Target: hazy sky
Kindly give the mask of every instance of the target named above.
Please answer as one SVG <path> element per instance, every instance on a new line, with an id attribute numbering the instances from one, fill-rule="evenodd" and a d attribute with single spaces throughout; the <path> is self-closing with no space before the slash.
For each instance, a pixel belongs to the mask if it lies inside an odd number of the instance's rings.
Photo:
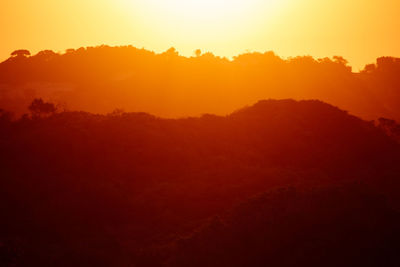
<path id="1" fill-rule="evenodd" d="M 115 45 L 131 45 L 161 52 L 174 45 L 182 55 L 192 55 L 194 50 L 198 48 L 223 56 L 230 56 L 247 51 L 261 51 L 272 50 L 282 57 L 302 55 L 311 55 L 317 57 L 340 55 L 348 59 L 356 70 L 365 64 L 373 62 L 375 58 L 383 55 L 400 56 L 400 1 L 395 0 L 216 0 L 36 0 L 0 0 L 0 60 L 5 60 L 13 50 L 22 48 L 29 49 L 33 53 L 46 49 L 63 52 L 66 48 L 78 48 L 82 46 L 94 46 L 102 44 Z"/>

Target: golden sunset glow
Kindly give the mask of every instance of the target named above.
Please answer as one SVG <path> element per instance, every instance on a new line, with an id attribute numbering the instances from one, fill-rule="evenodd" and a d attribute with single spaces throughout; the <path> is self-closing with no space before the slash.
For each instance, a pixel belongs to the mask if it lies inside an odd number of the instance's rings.
<path id="1" fill-rule="evenodd" d="M 217 31 L 221 29 L 233 29 L 242 26 L 251 27 L 250 23 L 258 13 L 262 10 L 265 17 L 272 17 L 279 7 L 284 6 L 286 0 L 281 1 L 277 0 L 269 0 L 265 1 L 259 0 L 150 0 L 141 2 L 139 6 L 143 8 L 143 12 L 153 20 L 153 24 L 157 27 L 164 26 L 162 27 L 174 26 L 176 31 L 192 32 L 195 36 L 200 30 L 204 33 Z M 138 6 L 132 1 L 125 1 L 126 5 L 131 5 L 133 8 Z"/>
<path id="2" fill-rule="evenodd" d="M 285 267 L 391 267 L 400 266 L 400 65 L 400 0 L 0 0 L 0 217 L 0 266 L 81 267 L 225 267 L 262 266 Z"/>
<path id="3" fill-rule="evenodd" d="M 139 24 L 145 25 L 147 29 L 154 33 L 153 37 L 171 41 L 171 45 L 178 46 L 179 50 L 185 54 L 191 54 L 186 50 L 190 46 L 191 50 L 195 49 L 197 44 L 209 51 L 214 51 L 224 45 L 229 52 L 221 54 L 224 56 L 230 56 L 234 54 L 233 50 L 237 49 L 237 45 L 260 29 L 261 24 L 267 22 L 271 23 L 277 16 L 283 12 L 289 0 L 216 0 L 151 0 L 138 2 L 129 0 L 122 0 L 121 5 L 126 13 L 132 12 L 140 10 L 139 15 Z"/>
<path id="4" fill-rule="evenodd" d="M 398 14 L 400 10 L 400 2 L 391 0 L 351 1 L 343 0 L 331 1 L 309 0 L 150 0 L 71 0 L 67 1 L 55 0 L 2 0 L 0 4 L 0 33 L 2 37 L 0 44 L 0 59 L 5 60 L 12 51 L 18 48 L 28 49 L 33 53 L 46 49 L 62 52 L 69 48 L 75 48 L 105 44 L 110 45 L 133 45 L 158 52 L 162 52 L 173 46 L 178 50 L 181 55 L 192 56 L 194 50 L 210 51 L 219 56 L 231 57 L 247 51 L 266 51 L 271 50 L 283 57 L 306 55 L 317 57 L 340 55 L 348 59 L 351 65 L 358 69 L 380 56 L 387 55 L 399 56 L 400 38 L 398 32 L 400 25 Z"/>

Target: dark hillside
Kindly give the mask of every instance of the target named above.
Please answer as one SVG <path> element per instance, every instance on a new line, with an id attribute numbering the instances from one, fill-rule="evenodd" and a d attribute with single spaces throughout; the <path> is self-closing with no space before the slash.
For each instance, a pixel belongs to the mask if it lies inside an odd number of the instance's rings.
<path id="1" fill-rule="evenodd" d="M 351 185 L 344 187 L 299 189 L 291 188 L 272 191 L 254 198 L 237 207 L 224 219 L 215 219 L 206 226 L 192 236 L 178 241 L 176 254 L 170 264 L 172 266 L 293 266 L 389 266 L 398 266 L 399 262 L 397 249 L 400 238 L 400 213 L 387 205 L 385 198 L 367 187 Z"/>
<path id="2" fill-rule="evenodd" d="M 0 250 L 5 260 L 18 266 L 70 266 L 77 265 L 92 266 L 154 266 L 168 261 L 173 250 L 173 243 L 181 237 L 189 235 L 209 219 L 223 213 L 249 198 L 274 188 L 291 186 L 298 188 L 342 186 L 361 183 L 374 188 L 373 194 L 384 194 L 392 208 L 397 206 L 400 151 L 398 144 L 372 123 L 356 118 L 337 108 L 319 101 L 266 100 L 223 117 L 212 115 L 182 119 L 162 119 L 143 113 L 115 113 L 107 115 L 97 115 L 81 112 L 64 112 L 45 117 L 24 117 L 17 121 L 10 121 L 2 115 L 0 137 L 0 212 L 5 215 L 0 222 Z M 391 227 L 395 220 L 378 217 Z M 377 213 L 370 213 L 370 217 L 373 221 Z M 369 216 L 362 210 L 362 216 Z"/>

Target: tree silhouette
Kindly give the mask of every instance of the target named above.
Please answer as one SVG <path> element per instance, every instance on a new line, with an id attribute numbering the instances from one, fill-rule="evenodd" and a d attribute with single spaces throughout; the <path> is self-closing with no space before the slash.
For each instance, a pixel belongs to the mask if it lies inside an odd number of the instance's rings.
<path id="1" fill-rule="evenodd" d="M 179 55 L 178 51 L 173 47 L 169 48 L 165 53 L 166 55 L 170 55 L 177 56 Z"/>
<path id="2" fill-rule="evenodd" d="M 345 66 L 348 64 L 348 60 L 347 60 L 341 56 L 333 56 L 334 63 L 335 62 L 341 64 Z"/>
<path id="3" fill-rule="evenodd" d="M 31 55 L 30 51 L 29 50 L 25 50 L 21 49 L 23 50 L 17 50 L 11 53 L 11 56 L 14 57 L 27 57 Z"/>
<path id="4" fill-rule="evenodd" d="M 376 65 L 374 64 L 367 64 L 362 71 L 362 73 L 373 73 L 376 69 Z"/>
<path id="5" fill-rule="evenodd" d="M 53 103 L 45 102 L 40 98 L 38 99 L 34 99 L 30 106 L 29 105 L 29 110 L 30 110 L 33 117 L 40 117 L 53 114 L 55 113 L 57 109 L 55 105 Z"/>
<path id="6" fill-rule="evenodd" d="M 44 61 L 46 61 L 52 59 L 52 58 L 57 56 L 60 55 L 51 50 L 45 50 L 40 52 L 36 55 L 36 58 L 38 58 Z"/>
<path id="7" fill-rule="evenodd" d="M 198 50 L 195 50 L 195 53 L 196 57 L 200 57 L 202 55 L 202 51 L 200 49 L 196 49 Z"/>

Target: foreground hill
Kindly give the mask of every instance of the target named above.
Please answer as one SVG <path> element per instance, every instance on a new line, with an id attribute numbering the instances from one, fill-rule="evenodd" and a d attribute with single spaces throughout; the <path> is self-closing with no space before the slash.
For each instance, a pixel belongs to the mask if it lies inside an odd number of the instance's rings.
<path id="1" fill-rule="evenodd" d="M 161 54 L 131 47 L 114 47 L 103 46 L 94 48 L 69 49 L 65 54 L 58 54 L 51 51 L 43 51 L 31 57 L 28 51 L 17 51 L 6 61 L 0 64 L 0 107 L 13 111 L 20 115 L 27 112 L 26 108 L 34 98 L 41 97 L 56 103 L 70 110 L 81 110 L 97 113 L 109 113 L 116 107 L 131 112 L 146 112 L 164 117 L 197 116 L 206 112 L 220 115 L 224 115 L 249 103 L 268 98 L 283 99 L 287 98 L 302 99 L 318 99 L 335 105 L 365 119 L 373 120 L 383 117 L 400 120 L 400 90 L 400 60 L 395 58 L 379 58 L 376 64 L 369 65 L 360 73 L 353 73 L 345 60 L 340 57 L 317 59 L 310 57 L 298 57 L 285 60 L 271 52 L 242 54 L 232 60 L 216 57 L 209 52 L 193 58 L 181 57 L 173 48 Z"/>
<path id="2" fill-rule="evenodd" d="M 223 219 L 215 219 L 190 237 L 179 240 L 176 253 L 170 262 L 171 266 L 285 266 L 325 266 L 329 267 L 342 266 L 346 267 L 361 266 L 398 266 L 399 262 L 397 249 L 400 238 L 400 213 L 387 205 L 384 197 L 365 187 L 352 185 L 344 187 L 300 189 L 292 188 L 268 192 L 252 199 L 237 207 Z"/>
<path id="3" fill-rule="evenodd" d="M 325 208 L 332 213 L 328 229 L 336 225 L 336 220 L 351 230 L 358 221 L 346 222 L 342 213 L 353 209 L 356 216 L 380 223 L 372 228 L 366 228 L 366 234 L 382 229 L 381 239 L 367 244 L 373 249 L 384 245 L 382 254 L 377 251 L 376 258 L 384 257 L 388 245 L 400 241 L 397 235 L 388 241 L 388 231 L 397 231 L 397 210 L 399 206 L 400 149 L 398 144 L 382 130 L 337 108 L 319 101 L 266 100 L 223 117 L 212 115 L 182 119 L 163 119 L 143 113 L 115 113 L 107 115 L 97 115 L 81 112 L 65 112 L 42 118 L 24 117 L 17 121 L 1 120 L 0 143 L 0 212 L 5 215 L 0 222 L 0 251 L 3 262 L 20 266 L 155 266 L 167 264 L 191 266 L 196 262 L 208 264 L 203 245 L 211 249 L 212 243 L 198 243 L 190 239 L 188 249 L 199 246 L 199 251 L 182 252 L 179 244 L 184 236 L 190 236 L 210 219 L 231 209 L 250 198 L 275 188 L 291 187 L 308 192 L 309 188 L 353 187 L 363 186 L 371 189 L 365 197 L 375 203 L 375 197 L 386 199 L 387 205 L 377 201 L 370 214 L 365 205 L 360 209 L 362 195 L 354 195 L 356 202 L 352 204 L 351 193 L 345 193 L 349 206 L 345 207 L 340 195 L 336 195 L 328 200 L 331 206 L 326 206 L 320 200 L 324 193 L 318 191 L 315 199 L 307 193 L 306 198 L 321 204 L 310 211 L 297 197 L 286 199 L 278 193 L 277 202 L 285 201 L 296 210 L 276 217 L 277 222 L 287 221 L 289 225 L 267 229 L 244 225 L 238 230 L 235 225 L 231 230 L 222 229 L 214 237 L 224 244 L 235 237 L 230 230 L 246 236 L 245 228 L 260 232 L 261 243 L 254 243 L 255 255 L 270 253 L 278 238 L 269 236 L 268 231 L 304 231 L 313 233 L 312 225 L 325 223 L 315 215 Z M 280 244 L 279 253 L 297 251 L 305 244 L 285 233 L 285 243 Z M 327 234 L 329 239 L 337 237 L 337 245 L 345 242 L 346 231 L 332 229 Z M 316 230 L 315 239 L 310 238 L 310 248 L 318 247 L 325 242 L 321 230 Z M 297 228 L 292 228 L 295 216 L 305 216 L 305 221 Z M 217 258 L 224 253 L 237 253 L 234 247 L 225 251 L 213 250 Z M 250 263 L 251 254 L 244 254 L 238 264 Z M 288 266 L 268 256 L 262 263 L 270 260 L 277 266 Z M 223 255 L 225 263 L 235 260 L 234 254 Z M 362 243 L 360 235 L 354 234 L 354 244 Z M 261 217 L 253 222 L 259 225 L 265 218 Z M 276 216 L 268 211 L 263 216 Z M 252 237 L 243 236 L 251 243 Z M 266 203 L 265 210 L 273 204 Z M 328 249 L 335 249 L 329 242 Z"/>

